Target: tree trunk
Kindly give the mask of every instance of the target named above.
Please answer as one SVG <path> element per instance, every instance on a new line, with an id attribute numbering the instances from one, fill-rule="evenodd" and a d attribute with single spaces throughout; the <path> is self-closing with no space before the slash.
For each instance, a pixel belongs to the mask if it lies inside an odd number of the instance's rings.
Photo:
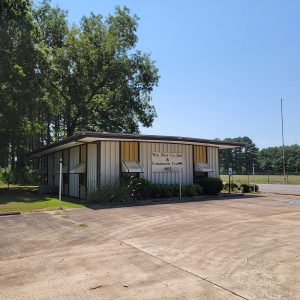
<path id="1" fill-rule="evenodd" d="M 48 146 L 51 142 L 51 130 L 50 126 L 51 126 L 50 116 L 48 114 L 47 119 L 47 136 L 46 143 Z"/>
<path id="2" fill-rule="evenodd" d="M 74 135 L 75 127 L 76 126 L 72 126 L 67 124 L 67 137 L 73 136 Z"/>

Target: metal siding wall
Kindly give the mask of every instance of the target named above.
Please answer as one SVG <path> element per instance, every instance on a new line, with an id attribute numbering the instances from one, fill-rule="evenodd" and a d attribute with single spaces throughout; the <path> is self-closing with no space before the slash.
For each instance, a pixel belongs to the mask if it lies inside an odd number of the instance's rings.
<path id="1" fill-rule="evenodd" d="M 87 147 L 88 147 L 87 150 L 88 151 L 87 156 L 88 154 L 87 160 L 88 158 L 87 165 L 87 192 L 89 193 L 95 191 L 97 187 L 97 145 L 95 144 L 88 144 Z"/>
<path id="2" fill-rule="evenodd" d="M 140 142 L 140 163 L 144 170 L 144 174 L 143 172 L 140 176 L 154 183 L 168 184 L 175 183 L 179 183 L 179 172 L 174 172 L 170 173 L 166 172 L 152 173 L 152 152 L 182 153 L 183 153 L 183 161 L 182 184 L 184 185 L 193 183 L 193 167 L 192 146 L 190 145 L 175 144 L 165 143 L 150 143 Z"/>
<path id="3" fill-rule="evenodd" d="M 101 151 L 100 155 L 101 159 L 101 172 L 100 170 L 101 185 L 112 184 L 117 184 L 119 183 L 120 173 L 120 145 L 118 141 L 101 141 L 100 151 Z"/>
<path id="4" fill-rule="evenodd" d="M 53 179 L 53 172 L 54 174 L 53 166 L 53 162 L 54 156 L 53 154 L 49 154 L 48 157 L 48 185 L 51 187 L 53 187 L 54 184 Z"/>
<path id="5" fill-rule="evenodd" d="M 211 147 L 207 147 L 208 164 L 212 167 L 214 171 L 213 172 L 209 172 L 209 177 L 219 178 L 219 166 L 218 153 L 219 149 L 217 148 Z"/>
<path id="6" fill-rule="evenodd" d="M 59 187 L 59 173 L 56 173 L 57 170 L 58 172 L 60 165 L 60 159 L 62 156 L 62 152 L 60 151 L 61 152 L 56 152 L 54 155 L 54 173 L 55 171 L 54 176 L 55 176 L 54 179 L 54 186 L 57 191 L 58 191 Z"/>
<path id="7" fill-rule="evenodd" d="M 81 148 L 80 154 L 81 156 L 80 158 L 80 162 L 86 162 L 86 157 L 87 145 L 83 145 L 79 147 Z"/>
<path id="8" fill-rule="evenodd" d="M 69 174 L 69 190 L 70 196 L 79 197 L 79 174 Z M 77 165 L 79 164 L 79 147 L 75 147 L 70 149 L 70 164 L 69 168 L 71 169 Z"/>

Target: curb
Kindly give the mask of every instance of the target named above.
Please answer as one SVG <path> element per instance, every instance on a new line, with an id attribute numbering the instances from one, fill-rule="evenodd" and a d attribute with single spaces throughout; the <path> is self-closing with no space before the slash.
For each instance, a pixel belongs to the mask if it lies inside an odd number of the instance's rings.
<path id="1" fill-rule="evenodd" d="M 300 197 L 300 194 L 287 193 L 273 192 L 263 192 L 261 193 L 268 194 L 282 195 L 289 196 L 293 196 Z"/>
<path id="2" fill-rule="evenodd" d="M 0 216 L 6 216 L 15 215 L 19 215 L 22 213 L 18 211 L 13 211 L 11 212 L 0 212 Z"/>

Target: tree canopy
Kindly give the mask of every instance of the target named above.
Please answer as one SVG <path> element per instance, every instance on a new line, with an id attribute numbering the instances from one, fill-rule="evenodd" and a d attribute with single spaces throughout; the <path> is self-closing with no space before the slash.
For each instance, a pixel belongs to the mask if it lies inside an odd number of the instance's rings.
<path id="1" fill-rule="evenodd" d="M 151 104 L 151 94 L 159 79 L 158 70 L 150 55 L 137 49 L 137 35 L 138 17 L 131 14 L 128 8 L 116 7 L 115 13 L 106 17 L 92 13 L 81 18 L 80 24 L 69 25 L 66 11 L 51 5 L 49 1 L 44 1 L 35 8 L 29 0 L 2 0 L 0 6 L 0 88 L 0 132 L 1 150 L 3 154 L 10 147 L 10 157 L 18 157 L 18 167 L 24 166 L 25 159 L 24 154 L 32 149 L 58 140 L 84 130 L 97 131 L 139 133 L 139 126 L 151 127 L 156 115 L 155 107 Z"/>
<path id="2" fill-rule="evenodd" d="M 273 147 L 258 149 L 253 141 L 248 137 L 240 137 L 236 138 L 227 138 L 223 141 L 242 142 L 246 144 L 245 148 L 228 149 L 220 151 L 220 168 L 222 174 L 226 174 L 229 167 L 233 168 L 235 174 L 248 174 L 252 172 L 252 168 L 254 163 L 256 172 L 263 174 L 280 174 L 283 172 L 283 168 L 282 147 Z M 300 145 L 292 145 L 290 146 L 285 146 L 285 164 L 287 173 L 291 173 L 298 174 L 300 171 Z"/>
<path id="3" fill-rule="evenodd" d="M 256 164 L 257 162 L 258 149 L 252 140 L 248 137 L 238 137 L 236 138 L 225 138 L 224 141 L 227 142 L 241 142 L 245 144 L 245 147 L 241 148 L 228 149 L 220 151 L 220 167 L 222 173 L 227 173 L 228 168 L 231 167 L 234 169 L 237 174 L 245 174 L 251 170 L 253 163 Z"/>

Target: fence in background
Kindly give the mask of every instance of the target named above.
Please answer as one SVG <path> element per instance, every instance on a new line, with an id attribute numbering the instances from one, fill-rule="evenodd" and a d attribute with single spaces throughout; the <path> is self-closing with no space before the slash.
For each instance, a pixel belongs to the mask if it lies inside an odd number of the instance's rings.
<path id="1" fill-rule="evenodd" d="M 284 180 L 284 176 L 281 174 L 256 174 L 254 178 L 254 182 L 257 184 L 281 184 L 285 183 Z M 231 181 L 238 184 L 242 183 L 246 183 L 250 184 L 253 183 L 253 178 L 252 174 L 246 175 L 236 175 L 238 174 L 231 176 Z M 287 180 L 286 183 L 291 184 L 300 184 L 300 174 L 289 174 L 286 176 Z M 224 183 L 228 182 L 228 175 L 220 175 L 221 178 Z"/>

